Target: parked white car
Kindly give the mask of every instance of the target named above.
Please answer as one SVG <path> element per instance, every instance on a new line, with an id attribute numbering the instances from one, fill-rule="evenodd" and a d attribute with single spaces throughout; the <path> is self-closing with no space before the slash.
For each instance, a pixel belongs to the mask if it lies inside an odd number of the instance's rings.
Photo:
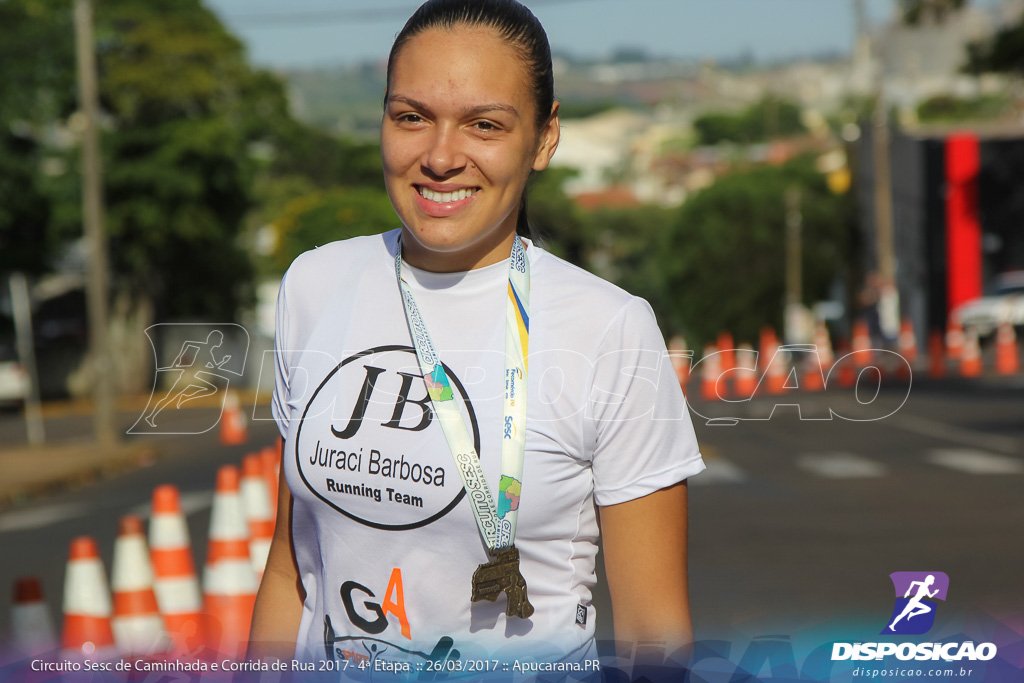
<path id="1" fill-rule="evenodd" d="M 18 361 L 13 342 L 6 342 L 0 339 L 0 406 L 22 406 L 28 396 L 30 388 L 28 373 Z"/>
<path id="2" fill-rule="evenodd" d="M 1024 271 L 1009 271 L 996 276 L 982 297 L 966 302 L 954 310 L 954 315 L 959 315 L 960 321 L 966 331 L 972 329 L 977 332 L 979 338 L 987 337 L 993 334 L 1001 322 L 1009 322 L 1018 328 L 1024 327 Z"/>

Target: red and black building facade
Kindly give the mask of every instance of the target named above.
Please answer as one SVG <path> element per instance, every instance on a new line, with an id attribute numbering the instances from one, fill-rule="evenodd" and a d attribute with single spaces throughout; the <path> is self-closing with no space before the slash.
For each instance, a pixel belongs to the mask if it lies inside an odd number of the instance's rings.
<path id="1" fill-rule="evenodd" d="M 894 250 L 902 316 L 911 318 L 920 344 L 924 342 L 928 330 L 945 330 L 950 311 L 963 302 L 978 297 L 994 275 L 1011 270 L 1024 270 L 1024 128 L 1013 131 L 971 130 L 958 129 L 893 132 L 889 151 L 892 183 Z M 870 126 L 865 126 L 857 148 L 858 201 L 864 272 L 876 268 L 873 161 Z"/>

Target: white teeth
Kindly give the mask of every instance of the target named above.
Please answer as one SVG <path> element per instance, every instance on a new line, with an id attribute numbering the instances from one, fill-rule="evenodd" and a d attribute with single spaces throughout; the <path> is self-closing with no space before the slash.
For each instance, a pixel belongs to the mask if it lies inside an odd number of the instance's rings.
<path id="1" fill-rule="evenodd" d="M 437 192 L 425 187 L 419 187 L 418 189 L 421 196 L 430 201 L 438 203 L 448 203 L 465 199 L 473 195 L 476 190 L 463 189 L 452 192 Z"/>

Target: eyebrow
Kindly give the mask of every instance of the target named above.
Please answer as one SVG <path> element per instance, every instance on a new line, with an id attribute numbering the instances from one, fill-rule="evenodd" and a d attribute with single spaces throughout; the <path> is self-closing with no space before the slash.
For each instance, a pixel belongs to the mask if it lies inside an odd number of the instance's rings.
<path id="1" fill-rule="evenodd" d="M 464 116 L 475 116 L 484 114 L 495 111 L 503 111 L 511 114 L 517 118 L 519 118 L 518 110 L 512 105 L 500 103 L 491 103 L 469 107 L 462 111 Z M 388 97 L 388 103 L 397 102 L 405 103 L 415 109 L 428 112 L 430 111 L 430 107 L 414 99 L 401 95 L 394 95 Z"/>

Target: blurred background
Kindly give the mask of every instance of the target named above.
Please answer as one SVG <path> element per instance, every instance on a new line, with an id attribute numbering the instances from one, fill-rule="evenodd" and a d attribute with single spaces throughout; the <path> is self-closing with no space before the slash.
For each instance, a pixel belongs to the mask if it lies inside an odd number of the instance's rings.
<path id="1" fill-rule="evenodd" d="M 749 342 L 765 354 L 766 329 L 784 343 L 889 349 L 920 358 L 913 383 L 881 384 L 903 408 L 888 421 L 798 422 L 794 411 L 723 428 L 694 419 L 710 470 L 693 485 L 692 581 L 698 634 L 798 628 L 865 613 L 882 624 L 891 608 L 889 571 L 934 568 L 950 573 L 951 595 L 997 619 L 1022 618 L 1024 393 L 1018 344 L 1006 341 L 1024 327 L 1024 4 L 1021 0 L 537 0 L 526 2 L 545 25 L 552 45 L 564 131 L 552 167 L 531 181 L 529 219 L 544 248 L 649 300 L 667 337 L 700 360 L 712 344 Z M 248 448 L 218 442 L 216 434 L 125 436 L 149 402 L 156 369 L 173 364 L 183 340 L 157 323 L 236 324 L 222 347 L 250 359 L 231 387 L 242 391 L 252 448 L 270 444 L 277 434 L 266 413 L 274 303 L 280 278 L 296 255 L 319 244 L 399 226 L 383 188 L 378 139 L 387 51 L 415 4 L 403 1 L 119 0 L 85 0 L 1 0 L 0 5 L 0 402 L 0 458 L 8 483 L 0 499 L 0 540 L 26 552 L 3 557 L 0 579 L 41 574 L 56 615 L 68 540 L 92 532 L 108 559 L 119 514 L 145 504 L 150 486 L 167 480 L 198 496 L 189 518 L 201 558 L 215 468 Z M 200 432 L 225 402 L 218 394 L 177 418 Z M 980 352 L 979 372 L 961 370 L 955 362 L 962 344 Z M 851 392 L 822 400 L 854 413 L 866 404 Z"/>

